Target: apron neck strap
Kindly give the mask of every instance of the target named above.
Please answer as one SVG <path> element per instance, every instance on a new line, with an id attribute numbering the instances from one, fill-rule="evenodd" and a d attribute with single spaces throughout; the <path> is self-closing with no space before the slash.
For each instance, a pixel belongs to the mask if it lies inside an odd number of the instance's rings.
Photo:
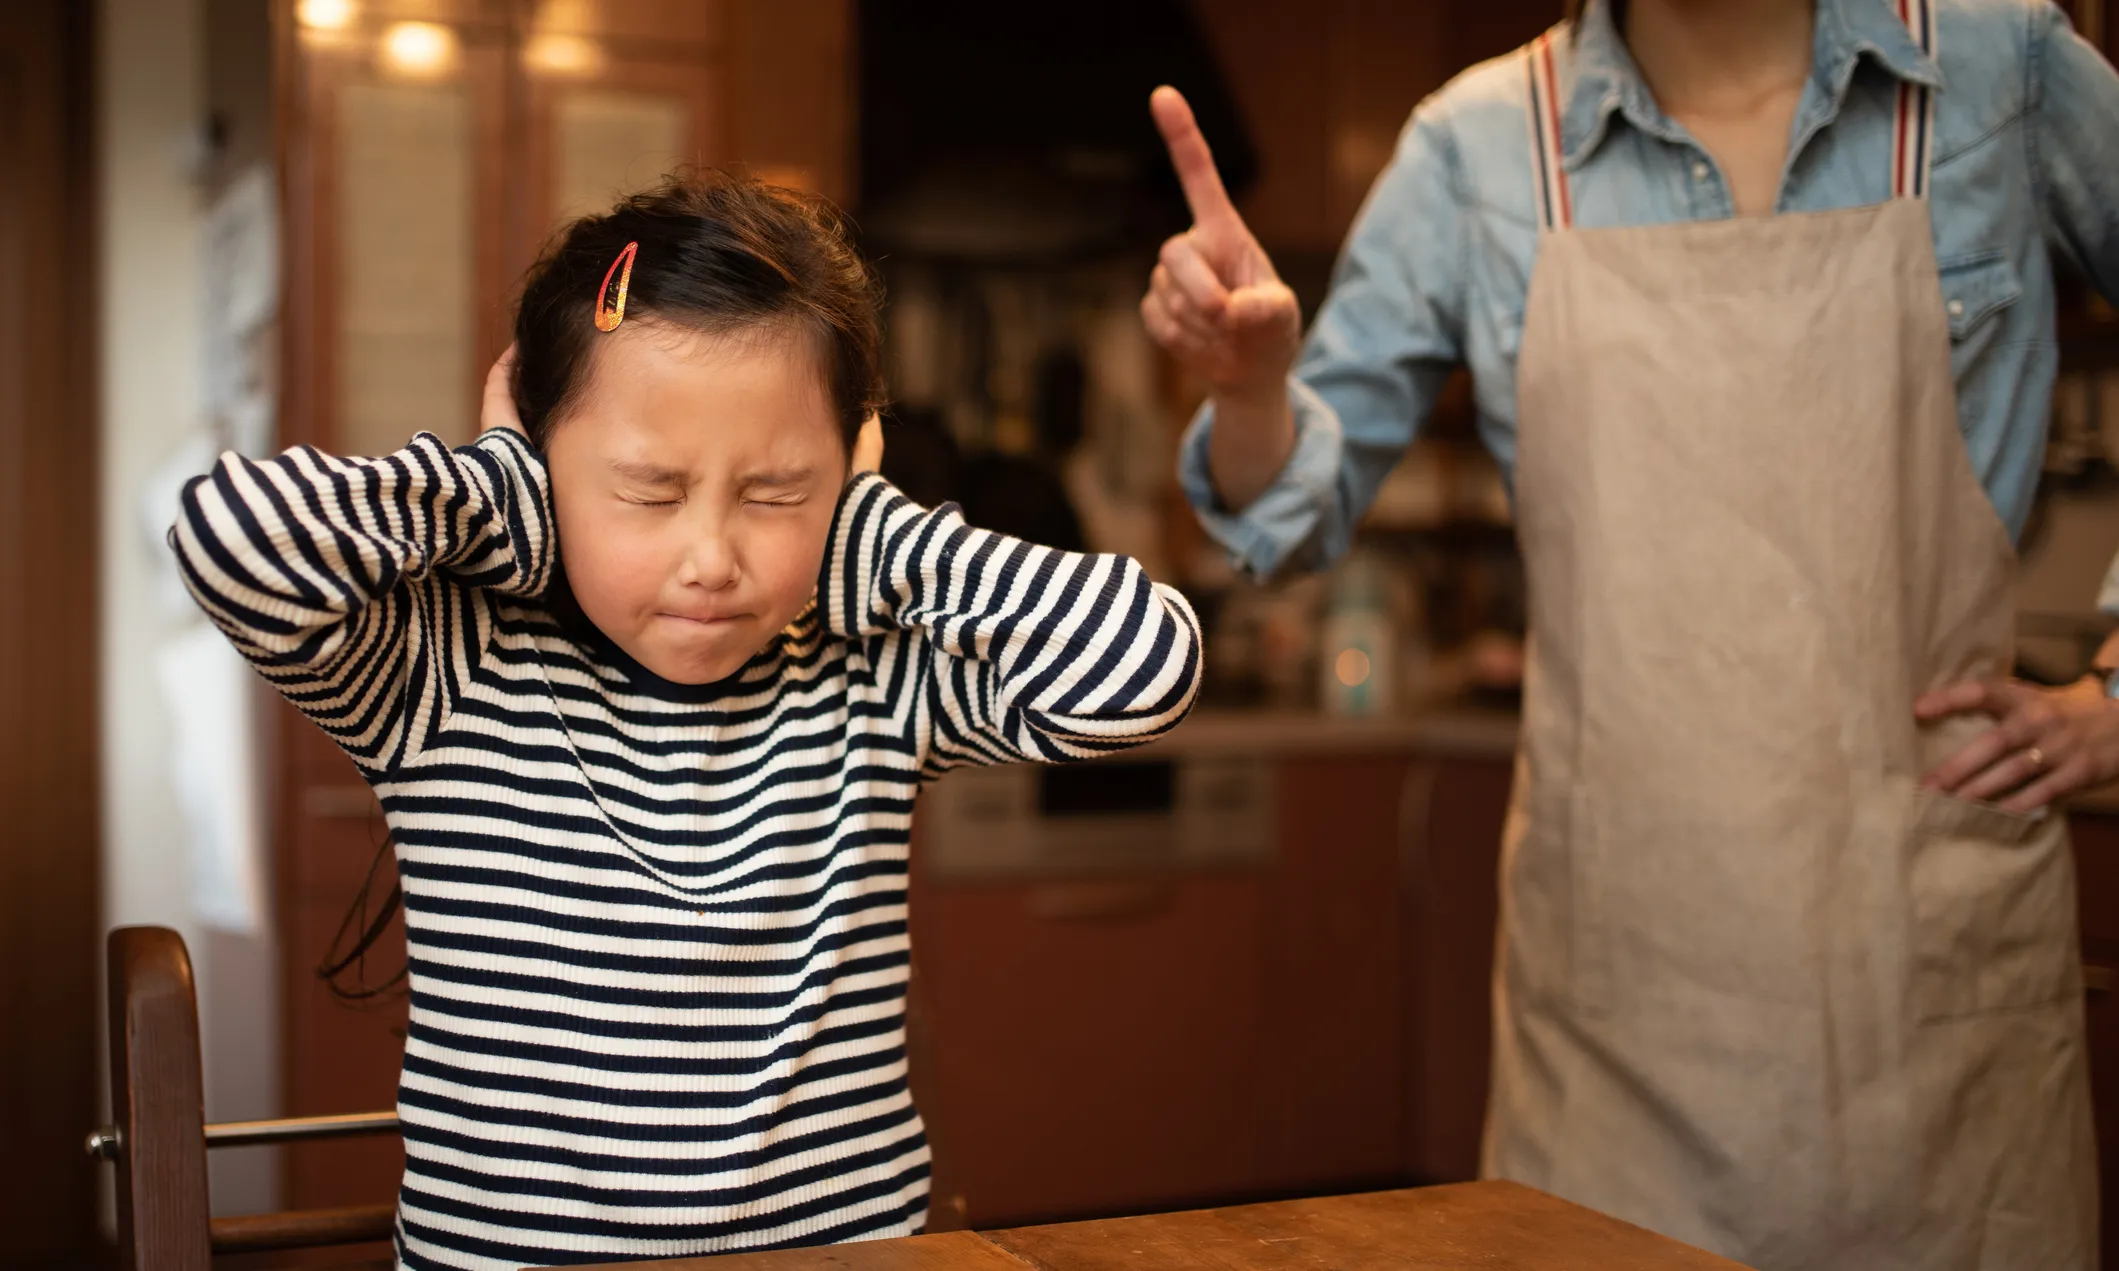
<path id="1" fill-rule="evenodd" d="M 1560 143 L 1560 110 L 1557 78 L 1552 48 L 1555 33 L 1550 29 L 1525 47 L 1525 65 L 1529 83 L 1529 116 L 1532 169 L 1536 207 L 1542 232 L 1572 227 L 1571 195 Z"/>
<path id="2" fill-rule="evenodd" d="M 1555 31 L 1548 30 L 1524 47 L 1524 63 L 1528 86 L 1528 123 L 1535 205 L 1541 232 L 1573 228 L 1572 191 L 1562 153 L 1560 92 L 1553 50 Z M 1892 155 L 1892 198 L 1927 198 L 1932 155 L 1934 91 L 1925 85 L 1902 80 L 1897 84 Z M 1892 0 L 1921 52 L 1933 59 L 1936 47 L 1934 0 Z"/>
<path id="3" fill-rule="evenodd" d="M 1934 91 L 1926 85 L 1901 80 L 1896 87 L 1892 181 L 1892 198 L 1927 198 L 1932 157 Z M 1934 0 L 1894 0 L 1899 14 L 1922 52 L 1933 59 L 1936 47 Z"/>

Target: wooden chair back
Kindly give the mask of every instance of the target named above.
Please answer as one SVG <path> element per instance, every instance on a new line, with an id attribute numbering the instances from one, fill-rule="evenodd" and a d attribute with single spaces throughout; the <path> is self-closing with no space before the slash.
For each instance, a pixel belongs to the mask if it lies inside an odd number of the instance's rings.
<path id="1" fill-rule="evenodd" d="M 395 1112 L 208 1125 L 205 1121 L 196 996 L 189 954 L 178 932 L 158 926 L 114 928 L 107 937 L 112 1124 L 89 1136 L 90 1151 L 116 1163 L 119 1256 L 125 1271 L 210 1271 L 214 1255 L 387 1241 L 395 1225 L 393 1206 L 373 1205 L 215 1219 L 211 1216 L 207 1164 L 209 1148 L 397 1131 Z"/>

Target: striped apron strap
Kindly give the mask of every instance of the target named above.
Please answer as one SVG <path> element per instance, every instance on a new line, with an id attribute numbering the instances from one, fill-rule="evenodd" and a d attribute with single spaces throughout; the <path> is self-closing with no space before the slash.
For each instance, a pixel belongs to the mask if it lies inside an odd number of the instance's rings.
<path id="1" fill-rule="evenodd" d="M 1552 50 L 1554 33 L 1549 30 L 1525 47 L 1525 62 L 1529 85 L 1528 109 L 1533 181 L 1537 213 L 1542 233 L 1572 227 L 1571 195 L 1565 169 L 1561 159 L 1559 94 Z"/>
<path id="2" fill-rule="evenodd" d="M 1528 89 L 1528 118 L 1535 205 L 1542 232 L 1572 227 L 1571 191 L 1561 158 L 1559 93 L 1552 49 L 1555 33 L 1549 30 L 1525 47 L 1524 58 Z M 1897 88 L 1893 139 L 1892 198 L 1927 198 L 1932 155 L 1934 92 L 1929 86 L 1902 81 Z M 1936 47 L 1934 0 L 1896 0 L 1899 13 L 1922 52 L 1933 59 Z"/>
<path id="3" fill-rule="evenodd" d="M 1926 199 L 1932 158 L 1934 91 L 1926 85 L 1901 81 L 1897 87 L 1894 132 L 1892 197 Z M 1898 12 L 1922 52 L 1933 59 L 1936 47 L 1934 0 L 1895 0 Z"/>

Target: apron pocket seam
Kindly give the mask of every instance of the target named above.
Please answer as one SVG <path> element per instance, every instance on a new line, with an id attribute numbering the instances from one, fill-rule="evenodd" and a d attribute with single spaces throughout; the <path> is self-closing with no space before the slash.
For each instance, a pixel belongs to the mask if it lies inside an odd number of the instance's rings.
<path id="1" fill-rule="evenodd" d="M 2064 821 L 2053 815 L 2030 817 L 1916 788 L 1907 823 L 1906 848 L 1911 1005 L 1920 1023 L 1988 1016 L 2047 1005 L 2079 990 L 2080 958 L 2074 943 L 2072 867 Z"/>

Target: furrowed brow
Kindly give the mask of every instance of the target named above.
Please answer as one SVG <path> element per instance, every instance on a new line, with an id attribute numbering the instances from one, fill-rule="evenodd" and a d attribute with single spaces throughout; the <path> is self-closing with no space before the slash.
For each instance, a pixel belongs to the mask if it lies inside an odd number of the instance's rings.
<path id="1" fill-rule="evenodd" d="M 746 488 L 762 487 L 781 488 L 801 485 L 810 481 L 816 473 L 813 467 L 802 466 L 761 470 L 745 473 L 740 482 Z"/>
<path id="2" fill-rule="evenodd" d="M 687 474 L 683 471 L 649 461 L 614 459 L 607 464 L 614 473 L 627 479 L 651 486 L 670 486 L 681 487 L 687 483 Z"/>

